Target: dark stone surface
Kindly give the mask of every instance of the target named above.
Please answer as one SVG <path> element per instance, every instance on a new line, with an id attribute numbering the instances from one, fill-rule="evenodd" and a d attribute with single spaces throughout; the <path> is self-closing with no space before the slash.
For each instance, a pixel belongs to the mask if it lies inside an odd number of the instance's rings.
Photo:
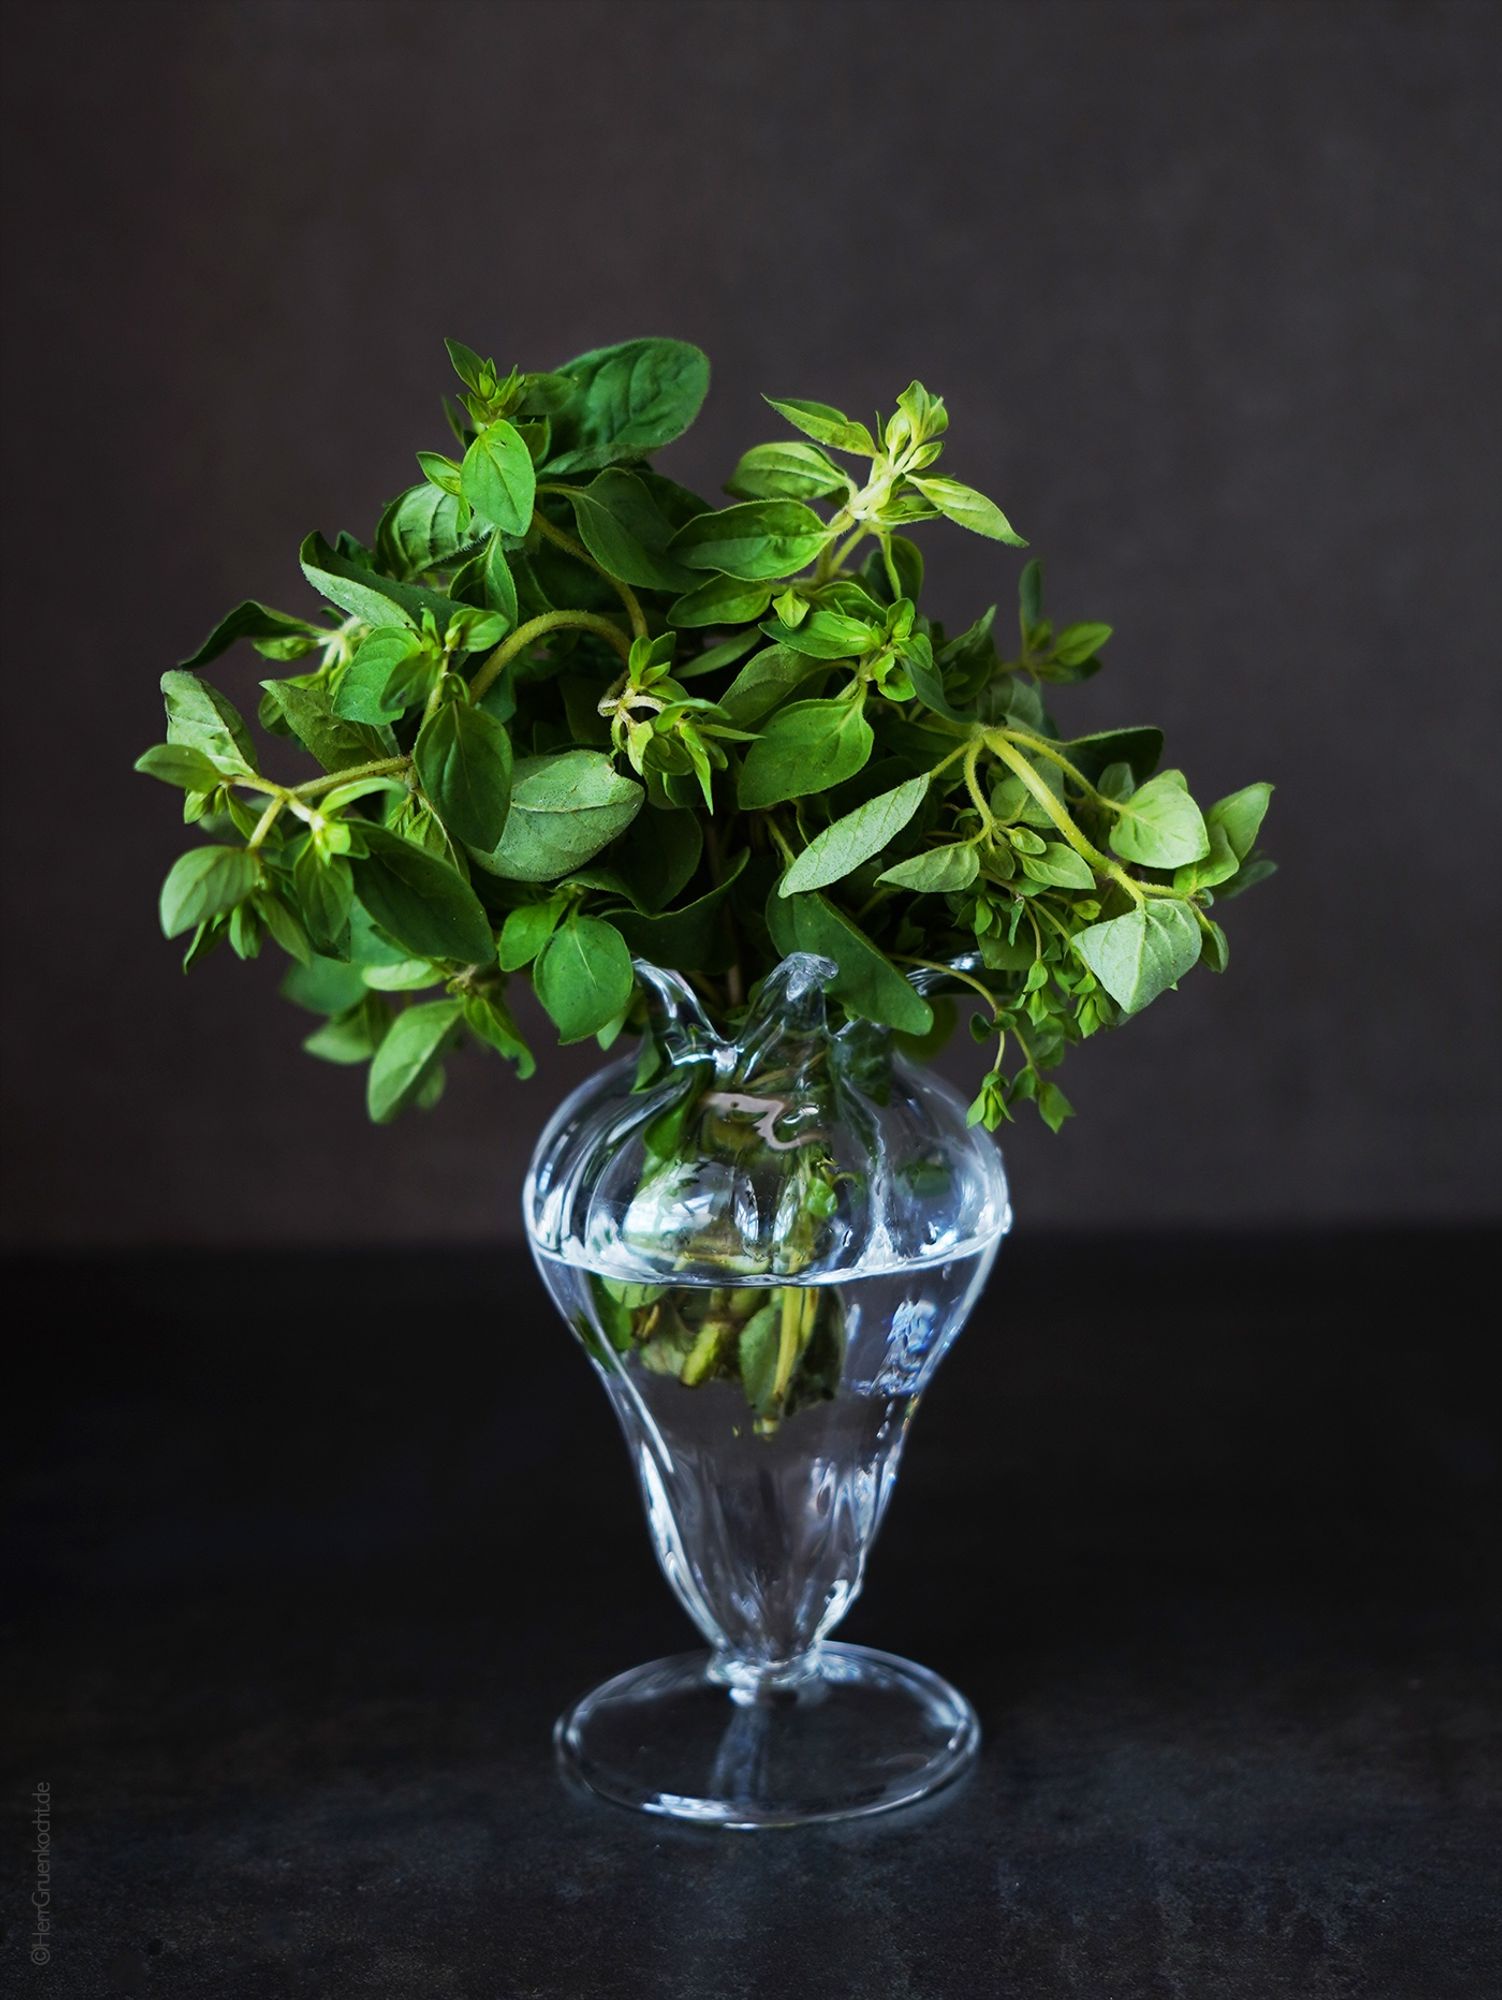
<path id="1" fill-rule="evenodd" d="M 1457 1235 L 1140 1243 L 1036 1238 L 1013 1249 L 928 1400 L 850 1637 L 908 1652 L 954 1677 L 978 1705 L 987 1736 L 979 1769 L 947 1798 L 880 1822 L 748 1837 L 669 1828 L 566 1792 L 554 1774 L 547 1735 L 556 1709 L 593 1680 L 686 1640 L 656 1571 L 607 1406 L 519 1260 L 470 1254 L 165 1258 L 15 1265 L 6 1456 L 18 1488 L 9 1516 L 5 1968 L 18 1994 L 236 2000 L 242 1995 L 501 2000 L 823 2000 L 1476 2000 L 1495 1991 L 1496 1605 L 1486 1558 L 1499 1461 L 1466 1297 L 1484 1268 L 1479 1240 Z M 27 1792 L 52 1785 L 56 1928 L 50 1965 L 29 1965 Z"/>

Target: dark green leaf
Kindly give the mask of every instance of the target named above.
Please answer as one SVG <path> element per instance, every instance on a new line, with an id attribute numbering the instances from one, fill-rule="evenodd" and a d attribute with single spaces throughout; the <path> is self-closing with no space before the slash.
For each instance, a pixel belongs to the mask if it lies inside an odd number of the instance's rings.
<path id="1" fill-rule="evenodd" d="M 499 963 L 506 972 L 520 970 L 533 961 L 558 925 L 566 906 L 561 898 L 554 897 L 541 902 L 519 906 L 508 913 L 502 928 L 499 941 Z"/>
<path id="2" fill-rule="evenodd" d="M 373 630 L 361 642 L 339 684 L 333 700 L 334 715 L 355 722 L 374 726 L 398 720 L 407 706 L 426 697 L 429 667 L 417 634 L 410 628 L 385 626 Z"/>
<path id="3" fill-rule="evenodd" d="M 361 828 L 367 855 L 352 859 L 356 895 L 372 919 L 410 954 L 427 959 L 485 965 L 494 962 L 495 948 L 488 917 L 470 885 L 449 864 L 388 830 L 370 825 Z"/>
<path id="4" fill-rule="evenodd" d="M 348 863 L 340 856 L 321 858 L 311 841 L 305 845 L 294 864 L 293 883 L 306 925 L 315 945 L 326 951 L 337 946 L 347 928 L 353 899 L 353 880 Z"/>
<path id="5" fill-rule="evenodd" d="M 613 461 L 640 458 L 678 437 L 694 421 L 708 388 L 709 362 L 700 349 L 682 341 L 649 337 L 582 354 L 556 372 L 571 381 L 570 395 L 553 413 L 553 445 L 548 470 L 559 473 L 598 468 Z"/>
<path id="6" fill-rule="evenodd" d="M 484 556 L 484 592 L 487 605 L 500 613 L 512 628 L 517 624 L 519 617 L 517 587 L 506 557 L 500 534 L 491 537 Z"/>
<path id="7" fill-rule="evenodd" d="M 839 969 L 829 991 L 852 1013 L 909 1034 L 925 1035 L 933 1024 L 932 1008 L 854 923 L 818 893 L 783 899 L 773 896 L 766 912 L 775 944 L 780 951 L 804 950 L 832 959 Z"/>
<path id="8" fill-rule="evenodd" d="M 274 610 L 256 601 L 246 600 L 223 618 L 195 653 L 181 663 L 183 670 L 195 669 L 223 653 L 240 638 L 305 641 L 310 650 L 323 635 L 306 620 Z"/>
<path id="9" fill-rule="evenodd" d="M 720 909 L 750 858 L 744 848 L 728 869 L 723 880 L 692 903 L 679 909 L 648 916 L 625 910 L 612 913 L 611 922 L 618 928 L 632 953 L 652 963 L 677 970 L 700 970 L 714 965 L 721 940 Z"/>
<path id="10" fill-rule="evenodd" d="M 761 629 L 773 640 L 798 652 L 819 659 L 834 660 L 856 657 L 874 649 L 880 641 L 880 634 L 861 620 L 832 610 L 815 609 L 793 627 L 778 619 L 767 621 Z"/>
<path id="11" fill-rule="evenodd" d="M 374 994 L 365 994 L 361 999 L 337 1014 L 303 1040 L 302 1049 L 315 1057 L 339 1065 L 351 1065 L 369 1060 L 380 1046 L 392 1020 L 389 1005 Z"/>
<path id="12" fill-rule="evenodd" d="M 511 745 L 505 728 L 488 714 L 461 701 L 445 702 L 424 722 L 412 751 L 422 789 L 455 840 L 489 852 L 500 842 L 508 815 L 512 769 Z"/>
<path id="13" fill-rule="evenodd" d="M 314 756 L 326 772 L 334 772 L 396 755 L 396 744 L 389 731 L 346 719 L 334 712 L 324 686 L 305 687 L 292 680 L 265 681 L 261 685 L 294 736 Z"/>
<path id="14" fill-rule="evenodd" d="M 693 570 L 665 554 L 676 530 L 639 479 L 625 470 L 609 467 L 585 488 L 567 489 L 566 497 L 573 506 L 580 539 L 593 557 L 611 575 L 632 586 L 678 592 L 693 588 L 698 580 Z"/>
<path id="15" fill-rule="evenodd" d="M 728 576 L 715 576 L 707 583 L 677 599 L 668 611 L 669 622 L 677 627 L 693 628 L 744 623 L 760 617 L 770 605 L 773 593 L 770 584 L 750 584 Z"/>
<path id="16" fill-rule="evenodd" d="M 412 583 L 395 581 L 379 574 L 329 547 L 320 534 L 308 535 L 299 551 L 302 570 L 315 589 L 345 612 L 373 626 L 417 624 L 425 608 L 433 611 L 440 633 L 464 607 L 448 597 Z"/>
<path id="17" fill-rule="evenodd" d="M 584 1039 L 606 1028 L 629 1004 L 633 982 L 630 952 L 620 932 L 610 923 L 585 915 L 575 915 L 550 937 L 536 960 L 533 978 L 538 997 L 558 1028 L 560 1041 L 566 1044 Z"/>
<path id="18" fill-rule="evenodd" d="M 1162 731 L 1150 726 L 1137 726 L 1095 733 L 1061 744 L 1062 751 L 1087 779 L 1096 782 L 1110 765 L 1119 762 L 1128 763 L 1138 784 L 1142 784 L 1155 769 L 1162 753 Z"/>
<path id="19" fill-rule="evenodd" d="M 388 507 L 377 530 L 377 546 L 388 566 L 408 577 L 435 569 L 449 567 L 475 546 L 479 538 L 466 502 L 425 482 L 403 492 Z"/>
<path id="20" fill-rule="evenodd" d="M 608 755 L 588 750 L 575 750 L 553 755 L 517 760 L 513 774 L 510 810 L 502 840 L 490 854 L 474 854 L 478 864 L 494 874 L 522 881 L 554 880 L 580 867 L 627 828 L 643 803 L 643 790 L 635 781 L 616 771 Z"/>

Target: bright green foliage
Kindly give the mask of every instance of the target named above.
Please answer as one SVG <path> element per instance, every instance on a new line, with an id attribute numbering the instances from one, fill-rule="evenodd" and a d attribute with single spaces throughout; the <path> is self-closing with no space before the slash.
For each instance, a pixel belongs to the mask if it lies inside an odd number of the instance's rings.
<path id="1" fill-rule="evenodd" d="M 793 431 L 742 455 L 719 509 L 661 476 L 649 460 L 695 418 L 709 383 L 706 357 L 686 342 L 647 338 L 588 353 L 551 372 L 503 371 L 459 341 L 447 345 L 464 394 L 450 408 L 451 448 L 417 453 L 421 482 L 395 495 L 367 544 L 347 534 L 303 541 L 300 567 L 326 607 L 317 619 L 243 602 L 163 684 L 168 729 L 136 768 L 179 791 L 202 840 L 177 861 L 161 893 L 163 932 L 187 935 L 190 967 L 222 942 L 249 958 L 269 939 L 293 960 L 287 992 L 325 1018 L 304 1045 L 328 1062 L 368 1065 L 372 1118 L 437 1101 L 449 1052 L 466 1039 L 533 1068 L 505 1001 L 508 976 L 528 979 L 563 1041 L 613 1038 L 644 1021 L 633 956 L 683 971 L 727 1017 L 783 953 L 804 948 L 834 959 L 833 1002 L 934 1052 L 955 1012 L 935 987 L 973 999 L 972 1030 L 993 1052 L 971 1115 L 992 1128 L 1024 1100 L 1056 1131 L 1071 1109 L 1047 1072 L 1072 1044 L 1139 1011 L 1200 962 L 1223 970 L 1229 947 L 1209 908 L 1272 872 L 1255 846 L 1271 787 L 1254 783 L 1202 811 L 1148 725 L 1069 734 L 1044 699 L 1099 672 L 1110 625 L 1051 620 L 1036 558 L 1015 576 L 1015 640 L 993 607 L 954 636 L 921 607 L 923 559 L 910 531 L 941 519 L 1008 548 L 1026 546 L 994 501 L 935 466 L 948 447 L 946 406 L 915 381 L 872 428 L 819 401 L 767 399 Z M 804 1333 L 752 1308 L 661 1333 L 683 1380 L 738 1374 L 755 1404 L 781 1407 Z M 196 671 L 242 640 L 290 670 L 262 683 L 259 724 L 318 768 L 300 779 L 269 776 L 246 719 Z"/>

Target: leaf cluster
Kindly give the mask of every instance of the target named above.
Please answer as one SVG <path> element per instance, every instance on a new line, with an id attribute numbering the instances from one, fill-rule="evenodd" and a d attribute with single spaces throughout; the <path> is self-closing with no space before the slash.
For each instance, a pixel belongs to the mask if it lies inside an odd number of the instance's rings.
<path id="1" fill-rule="evenodd" d="M 370 537 L 309 535 L 299 560 L 322 609 L 309 617 L 243 602 L 163 684 L 168 727 L 137 768 L 180 790 L 197 836 L 161 889 L 161 925 L 193 965 L 222 944 L 250 958 L 269 940 L 293 961 L 285 990 L 323 1018 L 304 1045 L 323 1060 L 367 1067 L 369 1112 L 380 1121 L 438 1098 L 449 1053 L 468 1039 L 533 1068 L 508 1002 L 508 981 L 528 979 L 562 1041 L 611 1041 L 644 1018 L 633 958 L 681 971 L 727 1016 L 787 951 L 813 950 L 835 961 L 834 1000 L 931 1055 L 965 1003 L 989 1059 L 971 1116 L 991 1128 L 1028 1100 L 1055 1130 L 1070 1108 L 1049 1074 L 1070 1046 L 1139 1012 L 1199 962 L 1223 970 L 1228 944 L 1210 908 L 1271 872 L 1256 844 L 1271 788 L 1256 783 L 1202 809 L 1147 725 L 1072 734 L 1053 718 L 1054 693 L 1097 674 L 1111 627 L 1050 617 L 1036 559 L 1017 576 L 1015 620 L 992 609 L 955 632 L 924 610 L 919 528 L 942 520 L 1012 549 L 1026 546 L 992 499 L 936 468 L 948 447 L 946 406 L 915 381 L 871 427 L 822 402 L 768 398 L 790 432 L 743 454 L 717 507 L 658 473 L 651 457 L 692 423 L 708 386 L 706 357 L 686 342 L 647 338 L 585 354 L 550 372 L 506 371 L 459 342 L 447 343 L 461 393 L 445 403 L 450 440 L 416 455 L 418 479 L 391 499 Z M 283 671 L 263 681 L 257 719 L 265 738 L 311 760 L 312 774 L 274 778 L 246 720 L 199 671 L 242 640 Z"/>

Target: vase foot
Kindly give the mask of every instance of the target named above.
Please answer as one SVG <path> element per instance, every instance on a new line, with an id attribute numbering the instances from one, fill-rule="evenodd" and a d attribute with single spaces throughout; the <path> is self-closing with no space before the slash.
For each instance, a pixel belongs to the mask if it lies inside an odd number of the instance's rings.
<path id="1" fill-rule="evenodd" d="M 971 1705 L 939 1676 L 902 1658 L 854 1645 L 828 1644 L 819 1648 L 807 1679 L 753 1698 L 710 1674 L 711 1656 L 703 1651 L 659 1660 L 617 1676 L 586 1695 L 559 1719 L 554 1738 L 563 1769 L 601 1796 L 649 1813 L 733 1830 L 843 1819 L 886 1811 L 926 1797 L 966 1770 L 979 1748 L 979 1727 Z"/>

